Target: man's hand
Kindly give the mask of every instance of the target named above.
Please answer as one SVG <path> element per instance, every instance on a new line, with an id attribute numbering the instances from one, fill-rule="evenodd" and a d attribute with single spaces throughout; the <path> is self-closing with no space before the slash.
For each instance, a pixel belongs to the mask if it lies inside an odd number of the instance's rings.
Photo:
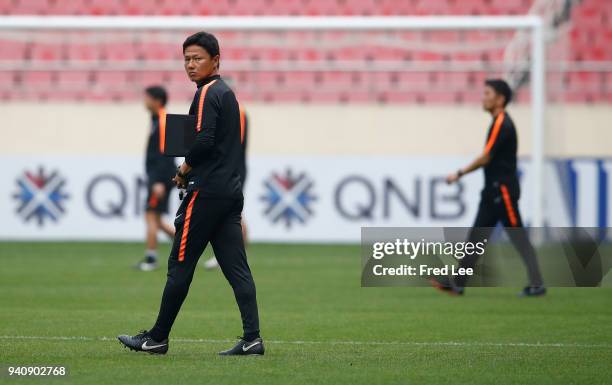
<path id="1" fill-rule="evenodd" d="M 184 188 L 186 188 L 186 182 L 185 178 L 182 177 L 177 174 L 172 179 L 172 180 L 179 189 Z"/>
<path id="2" fill-rule="evenodd" d="M 177 170 L 177 174 L 175 176 L 172 180 L 176 185 L 179 188 L 186 188 L 186 180 L 185 175 L 189 173 L 192 169 L 188 164 L 184 162 L 179 166 Z"/>
<path id="3" fill-rule="evenodd" d="M 179 167 L 179 171 L 184 175 L 188 174 L 191 170 L 193 168 L 186 163 L 184 161 Z"/>
<path id="4" fill-rule="evenodd" d="M 460 176 L 458 172 L 457 172 L 449 174 L 446 178 L 446 182 L 447 184 L 451 184 L 457 182 L 460 178 Z"/>
<path id="5" fill-rule="evenodd" d="M 153 184 L 152 189 L 153 194 L 159 199 L 163 199 L 165 197 L 166 191 L 165 186 L 164 184 L 160 182 L 157 182 Z"/>

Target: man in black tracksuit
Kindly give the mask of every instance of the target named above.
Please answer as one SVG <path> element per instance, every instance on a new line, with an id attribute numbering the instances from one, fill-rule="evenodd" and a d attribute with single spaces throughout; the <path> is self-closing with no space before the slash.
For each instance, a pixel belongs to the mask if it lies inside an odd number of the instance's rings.
<path id="1" fill-rule="evenodd" d="M 169 196 L 174 185 L 172 180 L 176 171 L 176 166 L 173 157 L 164 156 L 161 150 L 160 141 L 161 124 L 165 124 L 165 107 L 168 98 L 166 90 L 160 86 L 150 86 L 145 89 L 144 104 L 151 114 L 151 129 L 147 140 L 145 166 L 147 181 L 147 195 L 145 211 L 146 233 L 146 249 L 144 259 L 134 267 L 142 271 L 152 271 L 158 267 L 157 248 L 157 234 L 160 230 L 167 234 L 170 238 L 174 238 L 174 227 L 162 220 L 162 214 L 168 213 Z"/>
<path id="2" fill-rule="evenodd" d="M 255 286 L 247 260 L 241 230 L 241 215 L 243 203 L 240 169 L 243 158 L 239 105 L 232 90 L 228 87 L 218 73 L 220 54 L 217 40 L 211 33 L 199 32 L 187 38 L 183 45 L 186 71 L 190 79 L 198 85 L 189 113 L 196 116 L 196 141 L 186 156 L 174 179 L 177 185 L 187 189 L 187 194 L 177 212 L 175 221 L 176 235 L 168 262 L 168 274 L 157 321 L 152 329 L 133 336 L 118 336 L 122 343 L 133 350 L 162 354 L 167 353 L 169 333 L 188 291 L 199 258 L 210 241 L 224 275 L 232 287 L 241 315 L 244 333 L 237 345 L 219 354 L 226 355 L 260 355 L 264 353 L 263 342 L 259 334 L 259 321 Z"/>
<path id="3" fill-rule="evenodd" d="M 483 101 L 483 108 L 492 115 L 493 120 L 488 131 L 486 144 L 483 153 L 470 164 L 447 177 L 447 183 L 457 182 L 462 176 L 479 168 L 484 167 L 485 182 L 477 215 L 468 240 L 475 243 L 488 238 L 499 221 L 508 229 L 508 235 L 522 257 L 527 269 L 529 284 L 522 292 L 522 296 L 537 296 L 545 294 L 545 292 L 534 249 L 523 226 L 523 222 L 518 209 L 518 202 L 520 195 L 520 188 L 517 172 L 517 152 L 518 144 L 516 130 L 512 120 L 505 110 L 506 105 L 511 101 L 512 92 L 506 81 L 499 79 L 486 80 Z M 463 294 L 467 276 L 459 275 L 450 285 L 432 281 L 435 286 L 452 294 Z M 474 268 L 479 254 L 473 253 L 460 260 L 459 267 Z"/>

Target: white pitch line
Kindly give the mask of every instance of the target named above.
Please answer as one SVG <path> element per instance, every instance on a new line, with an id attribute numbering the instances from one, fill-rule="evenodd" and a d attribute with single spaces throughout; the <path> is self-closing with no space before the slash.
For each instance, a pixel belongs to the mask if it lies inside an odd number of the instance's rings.
<path id="1" fill-rule="evenodd" d="M 386 346 L 390 345 L 409 346 L 446 346 L 467 347 L 471 346 L 482 347 L 535 347 L 546 348 L 550 347 L 563 348 L 597 348 L 612 349 L 612 344 L 585 344 L 563 343 L 540 343 L 518 342 L 472 342 L 450 341 L 432 341 L 428 342 L 408 341 L 301 341 L 265 340 L 267 344 L 301 345 L 381 345 Z M 92 341 L 114 341 L 117 337 L 56 336 L 19 336 L 1 335 L 0 339 L 9 340 L 35 340 Z M 225 339 L 202 339 L 176 338 L 172 342 L 197 343 L 230 343 L 236 341 Z"/>

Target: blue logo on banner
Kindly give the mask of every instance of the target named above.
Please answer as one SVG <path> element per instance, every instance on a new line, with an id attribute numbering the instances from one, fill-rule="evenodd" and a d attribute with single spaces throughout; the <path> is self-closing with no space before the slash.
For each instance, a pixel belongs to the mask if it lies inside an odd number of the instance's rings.
<path id="1" fill-rule="evenodd" d="M 290 228 L 294 221 L 304 223 L 313 213 L 310 205 L 318 198 L 312 192 L 313 182 L 304 172 L 294 176 L 290 169 L 287 169 L 284 175 L 274 173 L 264 181 L 265 192 L 260 199 L 266 203 L 264 214 L 274 223 L 283 220 L 287 228 Z"/>
<path id="2" fill-rule="evenodd" d="M 17 200 L 19 204 L 16 211 L 22 218 L 24 222 L 28 222 L 34 218 L 41 227 L 47 220 L 57 221 L 59 217 L 65 213 L 64 202 L 70 196 L 62 190 L 65 184 L 65 180 L 55 171 L 47 175 L 41 166 L 39 167 L 38 172 L 34 173 L 27 171 L 20 177 L 16 181 L 19 190 L 12 196 Z"/>
<path id="3" fill-rule="evenodd" d="M 595 227 L 606 228 L 610 225 L 607 217 L 610 191 L 608 191 L 608 181 L 609 175 L 606 173 L 605 160 L 601 159 L 564 159 L 555 161 L 558 176 L 561 183 L 563 196 L 563 202 L 566 202 L 566 209 L 570 215 L 572 226 L 579 226 L 578 219 L 578 212 L 584 208 L 579 207 L 578 195 L 586 193 L 579 191 L 579 185 L 578 180 L 582 177 L 578 171 L 576 165 L 579 161 L 583 164 L 591 164 L 595 169 L 595 189 L 596 193 L 594 194 L 596 211 L 595 214 L 595 223 L 589 227 Z"/>

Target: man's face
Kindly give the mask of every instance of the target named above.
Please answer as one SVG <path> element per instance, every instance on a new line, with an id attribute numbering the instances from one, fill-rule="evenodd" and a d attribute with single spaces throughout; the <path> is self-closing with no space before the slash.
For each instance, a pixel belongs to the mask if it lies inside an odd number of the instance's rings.
<path id="1" fill-rule="evenodd" d="M 207 77 L 211 76 L 215 72 L 218 67 L 220 55 L 218 55 L 211 57 L 207 51 L 198 45 L 192 45 L 185 48 L 184 53 L 184 67 L 189 79 L 194 82 L 200 81 Z"/>
<path id="2" fill-rule="evenodd" d="M 144 98 L 144 102 L 145 108 L 149 111 L 153 113 L 157 111 L 161 107 L 161 103 L 157 100 L 151 97 L 149 94 L 145 93 Z"/>
<path id="3" fill-rule="evenodd" d="M 499 107 L 503 107 L 504 100 L 503 96 L 497 94 L 493 88 L 489 86 L 484 86 L 483 100 L 482 98 L 483 109 L 489 112 L 491 112 Z"/>

